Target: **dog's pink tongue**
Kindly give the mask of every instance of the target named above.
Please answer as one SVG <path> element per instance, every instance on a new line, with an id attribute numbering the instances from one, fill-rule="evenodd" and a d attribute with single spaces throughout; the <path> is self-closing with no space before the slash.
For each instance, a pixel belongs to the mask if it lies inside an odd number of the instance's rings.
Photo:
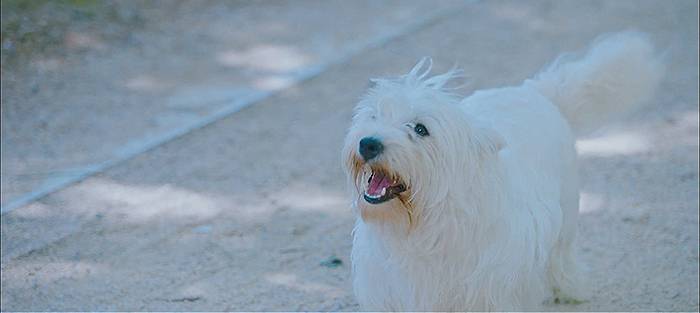
<path id="1" fill-rule="evenodd" d="M 380 195 L 382 191 L 383 188 L 388 188 L 391 184 L 391 183 L 388 178 L 383 175 L 379 173 L 375 173 L 372 178 L 368 189 L 368 194 L 371 195 Z"/>

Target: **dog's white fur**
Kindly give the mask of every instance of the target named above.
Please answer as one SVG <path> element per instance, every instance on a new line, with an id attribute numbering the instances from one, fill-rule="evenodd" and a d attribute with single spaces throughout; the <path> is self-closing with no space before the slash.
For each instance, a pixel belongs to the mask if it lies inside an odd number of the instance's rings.
<path id="1" fill-rule="evenodd" d="M 574 135 L 594 129 L 604 121 L 635 109 L 650 98 L 661 77 L 662 66 L 646 36 L 635 32 L 624 32 L 600 38 L 583 57 L 565 55 L 533 78 L 518 86 L 479 91 L 462 100 L 443 86 L 458 73 L 454 71 L 427 78 L 430 68 L 424 59 L 407 74 L 396 79 L 374 80 L 375 84 L 357 106 L 352 125 L 347 135 L 343 156 L 352 191 L 353 206 L 359 215 L 354 232 L 352 259 L 354 292 L 363 309 L 400 311 L 501 310 L 533 310 L 548 299 L 583 299 L 582 270 L 577 260 L 575 245 L 579 196 Z M 381 168 L 399 177 L 409 189 L 399 197 L 378 205 L 369 204 L 362 197 L 370 167 Z M 365 163 L 358 153 L 358 142 L 367 135 L 380 138 L 386 149 L 376 160 Z M 425 124 L 431 134 L 426 137 L 417 136 L 413 130 L 415 123 Z"/>

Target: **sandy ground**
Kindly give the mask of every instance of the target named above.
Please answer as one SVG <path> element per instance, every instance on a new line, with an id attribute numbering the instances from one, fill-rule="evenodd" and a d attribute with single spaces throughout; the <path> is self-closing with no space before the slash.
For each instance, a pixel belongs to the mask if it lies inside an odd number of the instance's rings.
<path id="1" fill-rule="evenodd" d="M 582 49 L 600 33 L 635 28 L 649 33 L 668 59 L 668 72 L 658 96 L 644 111 L 578 141 L 582 169 L 581 254 L 590 268 L 592 295 L 581 305 L 546 306 L 548 310 L 602 311 L 628 310 L 698 311 L 698 4 L 692 1 L 567 1 L 444 3 L 453 7 L 450 13 L 411 29 L 411 21 L 440 10 L 427 2 L 370 2 L 260 3 L 239 7 L 217 5 L 141 13 L 173 15 L 174 19 L 131 30 L 139 45 L 116 39 L 47 61 L 43 58 L 2 67 L 2 202 L 6 202 L 69 170 L 100 162 L 133 143 L 216 110 L 222 103 L 263 90 L 283 91 L 215 123 L 185 135 L 51 195 L 2 215 L 2 310 L 358 310 L 349 285 L 350 232 L 354 222 L 345 197 L 339 152 L 354 102 L 361 95 L 368 78 L 403 73 L 422 55 L 432 56 L 441 70 L 457 64 L 471 77 L 465 96 L 478 89 L 519 83 L 563 51 Z M 406 33 L 378 47 L 365 49 L 302 83 L 283 83 L 288 78 L 351 50 L 378 33 L 405 29 Z"/>
<path id="2" fill-rule="evenodd" d="M 300 5 L 293 2 L 260 2 L 256 4 L 232 2 L 174 1 L 147 2 L 123 1 L 99 10 L 90 6 L 71 10 L 61 7 L 45 12 L 37 10 L 35 19 L 48 20 L 57 25 L 69 23 L 60 30 L 65 38 L 49 48 L 36 47 L 32 58 L 24 57 L 20 39 L 5 40 L 3 54 L 2 83 L 2 190 L 0 201 L 4 207 L 28 192 L 48 188 L 117 159 L 132 155 L 183 129 L 195 127 L 201 120 L 210 118 L 287 87 L 314 72 L 323 69 L 325 64 L 406 27 L 418 20 L 465 4 L 453 1 L 444 7 L 435 7 L 426 2 L 414 1 L 400 4 L 396 1 L 310 2 Z M 69 20 L 78 13 L 95 15 L 91 20 Z M 103 17 L 105 9 L 118 17 Z M 51 32 L 45 31 L 45 40 L 49 41 Z"/>

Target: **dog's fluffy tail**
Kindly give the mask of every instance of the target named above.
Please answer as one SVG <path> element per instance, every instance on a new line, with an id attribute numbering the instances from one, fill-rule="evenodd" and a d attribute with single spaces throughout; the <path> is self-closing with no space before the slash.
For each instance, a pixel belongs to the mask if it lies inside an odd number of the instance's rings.
<path id="1" fill-rule="evenodd" d="M 533 86 L 552 101 L 566 118 L 576 134 L 582 134 L 593 130 L 607 122 L 635 110 L 650 99 L 658 85 L 664 70 L 661 58 L 655 55 L 653 45 L 644 33 L 628 31 L 619 33 L 604 35 L 597 39 L 590 50 L 582 57 L 576 57 L 570 54 L 563 55 L 534 78 L 524 83 Z"/>

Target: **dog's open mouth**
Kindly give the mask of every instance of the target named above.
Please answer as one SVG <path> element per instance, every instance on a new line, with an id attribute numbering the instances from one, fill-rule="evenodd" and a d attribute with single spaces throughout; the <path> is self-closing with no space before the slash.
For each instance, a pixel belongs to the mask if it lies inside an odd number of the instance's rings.
<path id="1" fill-rule="evenodd" d="M 390 200 L 396 197 L 402 192 L 406 191 L 405 185 L 398 180 L 381 171 L 373 170 L 368 180 L 367 188 L 364 195 L 364 199 L 371 204 L 379 204 Z"/>

